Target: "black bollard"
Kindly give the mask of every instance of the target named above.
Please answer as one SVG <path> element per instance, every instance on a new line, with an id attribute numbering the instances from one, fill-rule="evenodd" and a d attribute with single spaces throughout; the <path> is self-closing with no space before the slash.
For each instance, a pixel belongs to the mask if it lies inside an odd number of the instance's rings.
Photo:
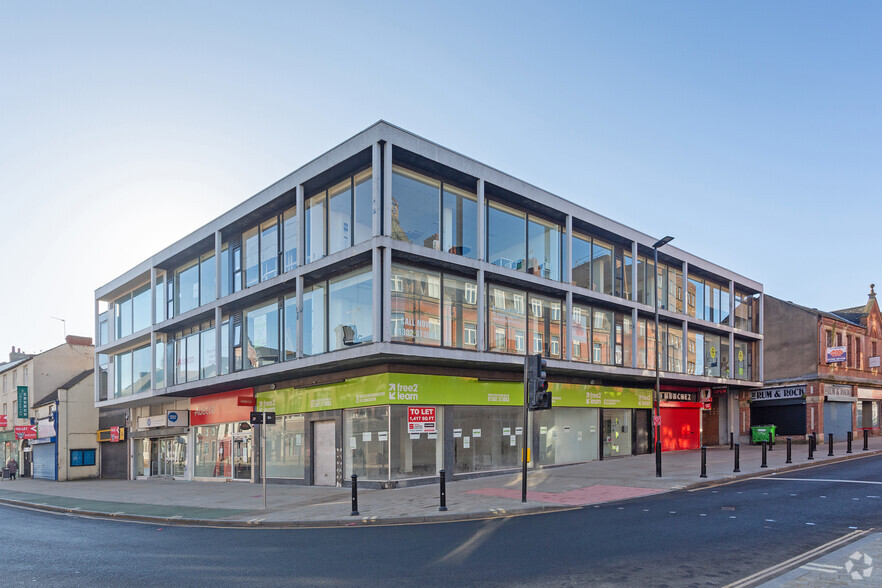
<path id="1" fill-rule="evenodd" d="M 655 454 L 656 460 L 656 477 L 662 477 L 662 464 L 661 453 L 662 449 L 660 441 L 657 441 Z"/>
<path id="2" fill-rule="evenodd" d="M 357 474 L 352 474 L 351 478 L 352 490 L 352 509 L 351 516 L 355 516 L 359 515 L 358 507 L 357 494 Z"/>
<path id="3" fill-rule="evenodd" d="M 732 432 L 730 432 L 730 450 L 733 450 L 734 448 L 734 433 Z"/>
<path id="4" fill-rule="evenodd" d="M 853 433 L 853 432 L 848 430 L 847 435 L 847 449 L 846 453 L 851 455 L 852 451 Z"/>
<path id="5" fill-rule="evenodd" d="M 814 452 L 814 443 L 815 439 L 814 434 L 813 434 L 809 436 L 808 445 L 808 460 L 814 460 L 813 454 Z"/>
<path id="6" fill-rule="evenodd" d="M 440 504 L 439 511 L 447 511 L 446 502 L 446 481 L 445 470 L 440 470 Z"/>
<path id="7" fill-rule="evenodd" d="M 761 468 L 766 468 L 768 467 L 767 462 L 767 442 L 763 440 L 762 447 L 762 461 Z"/>
<path id="8" fill-rule="evenodd" d="M 833 449 L 833 434 L 829 432 L 828 437 L 828 456 L 834 456 Z"/>
<path id="9" fill-rule="evenodd" d="M 700 478 L 707 478 L 706 467 L 706 453 L 707 447 L 702 445 L 701 450 L 701 469 Z"/>
<path id="10" fill-rule="evenodd" d="M 786 457 L 786 462 L 784 463 L 788 464 L 792 463 L 791 456 L 791 445 L 792 441 L 791 437 L 787 437 L 786 440 L 787 444 Z"/>
<path id="11" fill-rule="evenodd" d="M 868 430 L 864 428 L 863 433 L 863 451 L 867 451 L 868 449 Z"/>
<path id="12" fill-rule="evenodd" d="M 734 447 L 734 468 L 733 473 L 740 473 L 740 444 L 735 442 Z"/>
<path id="13" fill-rule="evenodd" d="M 770 431 L 769 436 L 769 451 L 772 451 L 774 446 L 774 436 Z"/>

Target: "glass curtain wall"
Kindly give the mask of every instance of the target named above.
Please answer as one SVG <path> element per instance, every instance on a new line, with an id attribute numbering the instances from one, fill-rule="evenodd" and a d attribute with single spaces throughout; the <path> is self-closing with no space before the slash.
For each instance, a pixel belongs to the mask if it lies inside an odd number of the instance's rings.
<path id="1" fill-rule="evenodd" d="M 328 331 L 329 351 L 335 350 L 371 342 L 373 333 L 372 280 L 370 268 L 331 279 L 328 284 Z"/>
<path id="2" fill-rule="evenodd" d="M 526 354 L 526 292 L 489 284 L 487 288 L 488 328 L 488 349 L 494 352 L 518 354 Z"/>
<path id="3" fill-rule="evenodd" d="M 391 310 L 392 332 L 392 340 L 396 342 L 412 343 L 435 346 L 441 346 L 441 274 L 393 264 L 391 280 L 391 291 L 392 305 Z"/>
<path id="4" fill-rule="evenodd" d="M 244 320 L 246 327 L 245 354 L 245 369 L 254 368 L 276 363 L 280 360 L 279 352 L 280 348 L 279 318 L 279 302 L 274 299 L 244 311 Z"/>
<path id="5" fill-rule="evenodd" d="M 487 261 L 492 264 L 515 270 L 521 270 L 525 269 L 526 239 L 526 214 L 496 202 L 490 201 L 487 204 Z"/>
<path id="6" fill-rule="evenodd" d="M 560 281 L 561 277 L 561 232 L 558 225 L 530 216 L 528 223 L 528 239 L 527 246 L 528 272 L 544 278 Z"/>
<path id="7" fill-rule="evenodd" d="M 305 257 L 307 264 L 366 240 L 372 236 L 372 171 L 368 169 L 340 181 L 308 197 L 305 203 L 305 240 L 306 244 Z M 296 261 L 296 246 L 291 242 L 291 257 Z M 286 266 L 289 264 L 286 252 Z"/>
<path id="8" fill-rule="evenodd" d="M 448 347 L 477 350 L 477 283 L 473 280 L 443 275 L 443 344 Z"/>
<path id="9" fill-rule="evenodd" d="M 528 331 L 532 341 L 530 353 L 540 353 L 545 357 L 560 359 L 564 353 L 562 343 L 561 300 L 537 295 L 529 294 Z"/>
<path id="10" fill-rule="evenodd" d="M 303 415 L 287 415 L 278 417 L 275 425 L 266 428 L 266 458 L 267 478 L 280 478 L 301 479 L 305 477 L 306 450 L 305 443 L 305 421 Z"/>

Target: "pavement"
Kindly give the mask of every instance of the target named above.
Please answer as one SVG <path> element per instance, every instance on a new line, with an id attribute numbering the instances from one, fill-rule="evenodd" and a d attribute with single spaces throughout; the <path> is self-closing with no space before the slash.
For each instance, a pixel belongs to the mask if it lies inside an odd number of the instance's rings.
<path id="1" fill-rule="evenodd" d="M 806 444 L 792 445 L 792 464 L 786 464 L 786 446 L 780 442 L 767 454 L 768 468 L 761 468 L 761 446 L 740 446 L 740 473 L 734 473 L 734 452 L 727 446 L 707 449 L 707 478 L 700 478 L 700 450 L 689 450 L 663 453 L 663 477 L 655 477 L 655 455 L 640 455 L 529 471 L 527 502 L 521 502 L 521 474 L 506 474 L 447 483 L 447 511 L 439 511 L 439 484 L 380 490 L 358 488 L 358 516 L 352 516 L 351 488 L 342 488 L 278 484 L 266 484 L 266 508 L 261 484 L 234 482 L 193 482 L 162 479 L 137 480 L 90 480 L 58 482 L 25 478 L 0 481 L 0 502 L 52 511 L 141 521 L 222 526 L 306 527 L 420 523 L 474 519 L 552 511 L 628 499 L 810 466 L 816 464 L 882 453 L 882 436 L 869 439 L 869 451 L 862 451 L 862 439 L 854 444 L 853 453 L 847 456 L 845 442 L 834 444 L 834 457 L 829 457 L 827 445 L 819 445 L 813 461 L 808 461 Z"/>

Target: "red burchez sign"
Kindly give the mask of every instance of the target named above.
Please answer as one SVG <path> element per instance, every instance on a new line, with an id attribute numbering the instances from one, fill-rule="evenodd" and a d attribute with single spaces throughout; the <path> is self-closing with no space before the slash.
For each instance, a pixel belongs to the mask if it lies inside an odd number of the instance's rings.
<path id="1" fill-rule="evenodd" d="M 239 397 L 253 396 L 253 388 L 248 388 L 195 398 L 190 400 L 190 426 L 224 423 L 249 420 L 251 406 L 240 406 Z"/>
<path id="2" fill-rule="evenodd" d="M 6 427 L 8 426 L 7 421 L 7 415 L 0 415 L 0 427 Z"/>
<path id="3" fill-rule="evenodd" d="M 18 439 L 38 439 L 37 429 L 37 425 L 26 425 L 24 426 L 15 426 L 14 430 L 15 438 Z"/>
<path id="4" fill-rule="evenodd" d="M 118 426 L 114 426 L 110 428 L 110 438 L 111 442 L 119 442 L 120 438 L 120 431 Z"/>
<path id="5" fill-rule="evenodd" d="M 408 407 L 408 433 L 436 433 L 436 407 Z"/>

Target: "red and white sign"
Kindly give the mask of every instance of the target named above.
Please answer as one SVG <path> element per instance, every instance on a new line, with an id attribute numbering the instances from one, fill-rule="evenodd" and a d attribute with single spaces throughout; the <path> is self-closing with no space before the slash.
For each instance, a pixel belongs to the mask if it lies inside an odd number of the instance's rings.
<path id="1" fill-rule="evenodd" d="M 6 427 L 8 426 L 7 421 L 7 415 L 0 415 L 0 427 Z"/>
<path id="2" fill-rule="evenodd" d="M 118 426 L 114 426 L 110 428 L 110 441 L 113 442 L 119 442 L 120 440 L 120 431 Z"/>
<path id="3" fill-rule="evenodd" d="M 408 407 L 408 433 L 436 433 L 436 407 Z"/>
<path id="4" fill-rule="evenodd" d="M 653 416 L 653 426 L 661 426 L 661 417 L 659 416 Z"/>
<path id="5" fill-rule="evenodd" d="M 253 397 L 238 396 L 238 406 L 256 406 L 256 398 L 252 396 Z"/>
<path id="6" fill-rule="evenodd" d="M 24 426 L 15 426 L 14 430 L 15 438 L 18 439 L 38 439 L 37 430 L 37 425 L 26 425 Z"/>
<path id="7" fill-rule="evenodd" d="M 247 388 L 190 399 L 190 425 L 194 426 L 242 421 L 248 422 L 251 411 L 250 407 L 241 405 L 238 399 L 242 397 L 253 396 L 253 388 Z"/>

